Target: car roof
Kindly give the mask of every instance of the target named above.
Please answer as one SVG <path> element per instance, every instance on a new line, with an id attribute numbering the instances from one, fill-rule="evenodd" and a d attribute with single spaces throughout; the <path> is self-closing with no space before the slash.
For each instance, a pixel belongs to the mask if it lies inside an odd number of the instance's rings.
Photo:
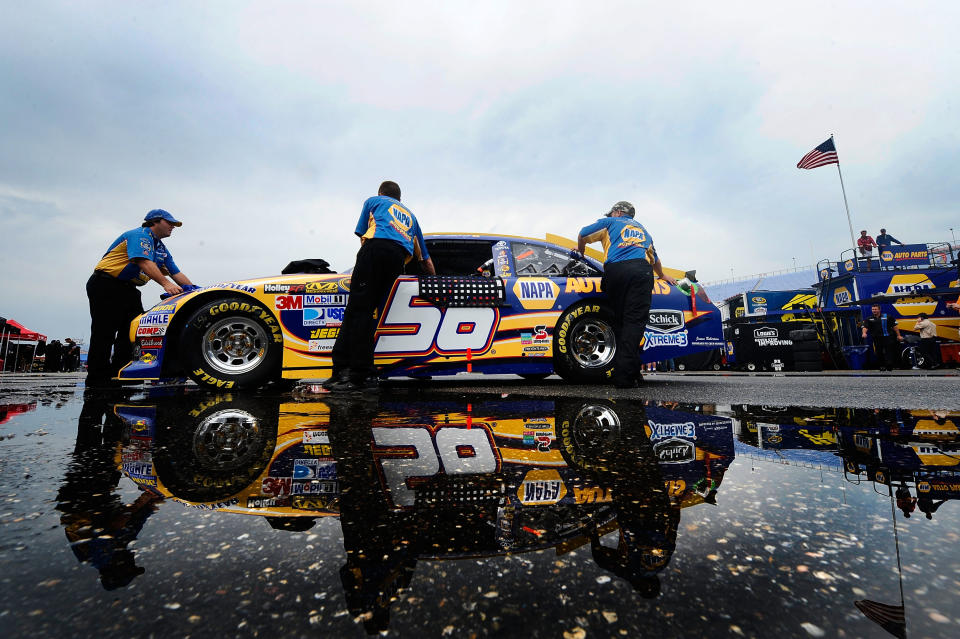
<path id="1" fill-rule="evenodd" d="M 549 244 L 568 249 L 577 249 L 577 242 L 563 236 L 547 233 L 544 239 L 525 236 L 481 233 L 460 233 L 441 232 L 424 234 L 424 239 L 471 239 L 500 240 L 519 240 Z M 604 259 L 604 253 L 592 247 L 586 247 L 584 252 L 586 256 L 590 257 L 602 263 Z"/>

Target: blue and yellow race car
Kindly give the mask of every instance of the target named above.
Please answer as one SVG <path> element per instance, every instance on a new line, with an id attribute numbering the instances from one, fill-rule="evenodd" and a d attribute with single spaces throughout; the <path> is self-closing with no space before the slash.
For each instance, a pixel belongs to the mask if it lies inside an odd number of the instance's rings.
<path id="1" fill-rule="evenodd" d="M 381 377 L 423 377 L 464 373 L 516 374 L 529 379 L 541 379 L 555 372 L 567 380 L 584 383 L 602 382 L 610 376 L 616 347 L 610 307 L 601 288 L 602 254 L 590 248 L 582 259 L 570 259 L 574 241 L 550 234 L 544 240 L 500 235 L 434 234 L 425 237 L 437 276 L 400 275 L 378 314 L 374 359 Z M 281 379 L 326 378 L 331 372 L 331 350 L 339 332 L 350 290 L 350 274 L 301 273 L 223 283 L 200 288 L 162 301 L 134 320 L 129 330 L 135 357 L 118 373 L 121 380 L 148 380 L 189 376 L 201 386 L 226 389 L 252 388 Z M 714 305 L 656 279 L 644 347 L 644 361 L 659 361 L 723 347 L 720 313 Z M 680 278 L 683 273 L 665 269 Z"/>

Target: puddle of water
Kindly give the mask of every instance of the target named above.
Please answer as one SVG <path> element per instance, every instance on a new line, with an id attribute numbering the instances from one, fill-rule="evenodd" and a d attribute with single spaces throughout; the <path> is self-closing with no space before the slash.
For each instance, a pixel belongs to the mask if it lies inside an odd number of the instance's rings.
<path id="1" fill-rule="evenodd" d="M 77 398 L 71 403 L 0 408 L 0 507 L 0 564 L 3 587 L 0 620 L 17 635 L 40 635 L 69 622 L 74 632 L 124 636 L 156 632 L 376 633 L 448 635 L 514 633 L 542 636 L 708 635 L 875 636 L 907 630 L 912 637 L 957 634 L 958 508 L 960 494 L 960 412 L 694 405 L 594 399 L 459 398 L 387 393 L 378 398 L 256 397 L 160 389 L 148 395 Z"/>

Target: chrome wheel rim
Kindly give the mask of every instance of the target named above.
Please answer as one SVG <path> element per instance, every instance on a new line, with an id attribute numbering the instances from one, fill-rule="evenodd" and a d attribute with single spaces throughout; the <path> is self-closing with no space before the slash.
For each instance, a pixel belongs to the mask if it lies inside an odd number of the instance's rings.
<path id="1" fill-rule="evenodd" d="M 225 409 L 212 414 L 201 422 L 194 434 L 193 446 L 197 460 L 207 469 L 226 470 L 234 470 L 245 465 L 258 454 L 263 435 L 260 423 L 254 416 L 245 411 L 233 409 Z"/>
<path id="2" fill-rule="evenodd" d="M 615 447 L 620 438 L 620 422 L 617 414 L 608 407 L 601 405 L 587 405 L 580 410 L 574 421 L 573 435 L 579 450 L 589 454 L 610 450 Z"/>
<path id="3" fill-rule="evenodd" d="M 607 323 L 597 319 L 589 319 L 578 324 L 573 330 L 571 338 L 571 352 L 576 362 L 582 367 L 591 369 L 604 367 L 612 362 L 616 350 L 614 333 L 612 327 Z"/>
<path id="4" fill-rule="evenodd" d="M 268 336 L 265 330 L 256 322 L 248 318 L 234 317 L 221 320 L 210 327 L 205 333 L 203 341 L 203 357 L 205 362 L 219 372 L 234 375 L 246 373 L 256 368 L 265 359 Z"/>

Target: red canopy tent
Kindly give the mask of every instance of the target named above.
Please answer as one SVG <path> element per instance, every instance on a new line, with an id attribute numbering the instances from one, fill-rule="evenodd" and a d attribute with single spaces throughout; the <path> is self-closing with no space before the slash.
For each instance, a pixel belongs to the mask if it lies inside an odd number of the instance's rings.
<path id="1" fill-rule="evenodd" d="M 11 319 L 6 319 L 6 326 L 10 326 L 18 330 L 19 334 L 16 335 L 16 339 L 19 339 L 29 341 L 46 341 L 47 337 L 44 335 L 26 328 L 26 327 L 15 320 Z"/>
<path id="2" fill-rule="evenodd" d="M 19 354 L 20 345 L 32 343 L 33 352 L 30 357 L 27 370 L 32 370 L 33 356 L 40 341 L 44 343 L 48 337 L 35 331 L 28 329 L 17 321 L 7 318 L 0 329 L 0 360 L 4 361 L 0 370 L 16 370 Z M 13 361 L 8 364 L 9 354 L 10 356 L 12 344 L 16 344 L 16 349 L 13 355 Z"/>

